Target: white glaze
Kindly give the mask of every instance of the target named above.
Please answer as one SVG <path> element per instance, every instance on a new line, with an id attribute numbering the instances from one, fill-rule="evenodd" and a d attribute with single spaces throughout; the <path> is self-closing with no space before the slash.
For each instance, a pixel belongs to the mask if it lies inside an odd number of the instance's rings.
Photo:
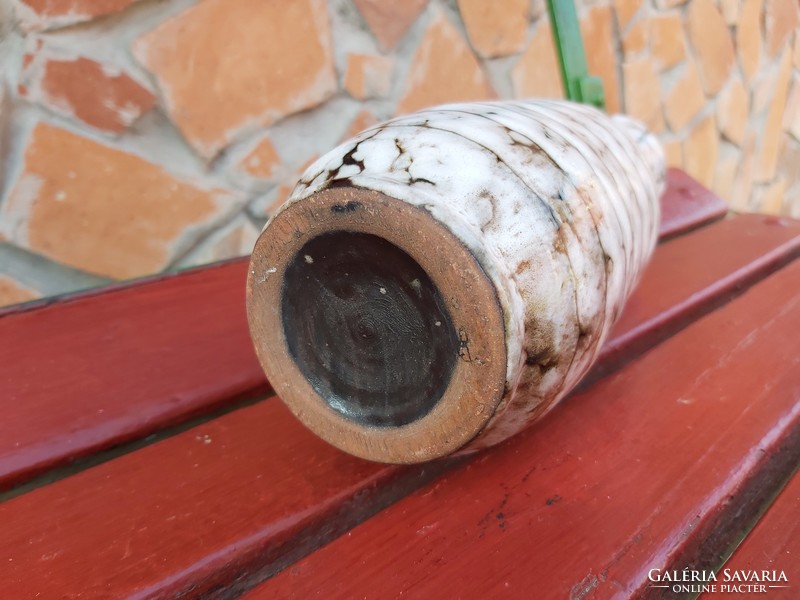
<path id="1" fill-rule="evenodd" d="M 590 107 L 559 101 L 505 101 L 446 105 L 391 120 L 367 130 L 323 156 L 308 168 L 282 209 L 329 186 L 332 181 L 346 179 L 354 186 L 374 190 L 426 209 L 469 248 L 495 286 L 505 316 L 507 356 L 506 393 L 481 435 L 469 445 L 469 450 L 494 444 L 513 434 L 554 406 L 589 369 L 638 279 L 656 243 L 665 167 L 662 147 L 640 124 L 625 116 L 610 117 Z"/>

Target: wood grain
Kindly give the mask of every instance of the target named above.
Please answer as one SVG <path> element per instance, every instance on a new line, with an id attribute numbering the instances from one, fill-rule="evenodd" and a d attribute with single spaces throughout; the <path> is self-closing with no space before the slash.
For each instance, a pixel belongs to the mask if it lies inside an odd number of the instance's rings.
<path id="1" fill-rule="evenodd" d="M 244 286 L 247 264 L 242 260 L 114 288 L 55 299 L 0 313 L 0 402 L 4 411 L 0 424 L 0 491 L 74 458 L 136 438 L 236 400 L 244 394 L 266 390 L 266 381 L 249 342 L 244 307 Z"/>
<path id="2" fill-rule="evenodd" d="M 7 489 L 47 470 L 114 445 L 139 438 L 231 402 L 232 397 L 266 389 L 267 383 L 255 357 L 246 326 L 244 300 L 247 258 L 212 266 L 0 309 L 0 405 L 4 413 L 0 423 L 0 490 Z M 680 227 L 697 225 L 720 213 L 720 200 L 679 171 L 668 171 L 668 188 L 661 200 L 662 235 L 671 235 Z"/>
<path id="3" fill-rule="evenodd" d="M 268 400 L 223 416 L 178 435 L 0 504 L 0 578 L 9 597 L 44 594 L 120 597 L 173 597 L 178 594 L 231 593 L 251 586 L 358 523 L 449 466 L 445 463 L 403 469 L 372 464 L 344 455 L 308 433 L 279 401 Z M 609 468 L 635 469 L 628 483 L 634 489 L 637 463 L 601 441 L 605 435 L 642 444 L 656 437 L 678 435 L 687 421 L 676 419 L 649 431 L 625 430 L 633 421 L 618 389 L 591 403 L 584 394 L 566 402 L 553 416 L 568 412 L 570 426 L 552 426 L 553 418 L 516 445 L 509 459 L 507 446 L 480 455 L 462 475 L 451 474 L 468 481 L 476 468 L 499 453 L 508 468 L 532 460 L 551 470 L 560 462 L 578 465 L 574 452 L 565 452 L 567 442 L 581 436 L 598 444 L 597 453 L 582 459 L 591 464 L 608 461 Z M 659 286 L 642 285 L 636 296 L 642 307 L 638 314 L 669 329 L 670 325 L 645 308 L 648 304 L 664 302 L 667 307 L 695 298 L 709 301 L 703 290 L 711 285 L 721 295 L 730 293 L 740 271 L 747 272 L 751 263 L 773 248 L 785 246 L 787 237 L 799 237 L 797 228 L 788 232 L 747 216 L 737 228 L 718 223 L 727 230 L 693 267 L 706 275 L 694 278 L 677 269 L 665 273 Z M 681 360 L 699 369 L 707 358 L 691 354 L 679 360 L 671 350 L 668 361 L 652 369 L 653 379 L 630 383 L 649 392 L 639 402 L 644 413 L 663 382 L 655 377 L 672 377 Z M 505 494 L 503 480 L 481 475 L 472 485 Z M 555 489 L 537 488 L 530 497 L 557 504 L 556 495 L 567 498 L 554 483 Z M 702 230 L 672 241 L 655 252 L 686 243 L 697 250 Z M 440 508 L 455 511 L 474 502 L 469 493 Z M 575 472 L 565 471 L 559 485 L 582 486 Z M 729 249 L 736 241 L 752 249 L 737 255 L 740 262 L 732 261 Z M 707 335 L 693 352 L 707 352 L 712 335 Z M 578 512 L 595 508 L 590 498 L 582 498 L 586 504 Z M 674 481 L 666 476 L 662 486 L 667 492 Z M 435 500 L 419 510 L 424 513 L 437 504 Z M 761 232 L 743 237 L 744 230 Z"/>
<path id="4" fill-rule="evenodd" d="M 650 588 L 646 573 L 652 568 L 712 567 L 707 561 L 735 535 L 733 523 L 752 519 L 800 459 L 800 313 L 800 262 L 794 262 L 719 310 L 697 322 L 589 390 L 572 397 L 537 426 L 423 488 L 261 585 L 247 599 L 286 597 L 431 597 L 445 589 L 450 597 L 493 598 L 502 593 L 550 598 L 658 597 L 664 590 Z"/>

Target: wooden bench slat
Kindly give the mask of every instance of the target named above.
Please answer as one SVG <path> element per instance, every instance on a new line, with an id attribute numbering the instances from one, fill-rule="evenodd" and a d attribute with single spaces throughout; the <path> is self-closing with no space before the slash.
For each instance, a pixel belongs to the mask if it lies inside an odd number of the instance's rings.
<path id="1" fill-rule="evenodd" d="M 138 437 L 219 406 L 240 395 L 268 389 L 249 339 L 244 308 L 246 261 L 237 261 L 134 284 L 127 284 L 99 293 L 95 292 L 41 302 L 32 308 L 0 312 L 0 401 L 4 410 L 0 425 L 0 491 L 70 459 Z"/>
<path id="2" fill-rule="evenodd" d="M 188 590 L 207 590 L 223 584 L 245 587 L 283 567 L 433 476 L 443 465 L 403 468 L 374 465 L 344 455 L 310 435 L 279 402 L 269 400 L 231 413 L 183 433 L 0 504 L 0 577 L 7 592 L 57 589 L 63 594 L 103 584 L 113 597 L 157 592 L 169 596 Z M 770 250 L 800 239 L 800 223 L 778 229 L 750 216 L 709 225 L 727 231 L 716 246 L 704 247 L 702 229 L 672 241 L 655 251 L 681 254 L 680 245 L 704 254 L 692 268 L 706 274 L 698 279 L 678 270 L 646 277 L 636 294 L 642 306 L 666 300 L 667 307 L 691 297 L 708 301 L 702 290 L 712 286 L 724 295 L 736 284 L 738 272 L 749 272 L 751 264 Z M 728 251 L 734 242 L 751 248 L 751 254 Z M 29 573 L 44 567 L 47 575 L 33 582 Z M 638 314 L 669 328 L 643 307 Z M 729 288 L 719 288 L 721 279 L 729 282 Z M 252 579 L 236 580 L 245 571 Z M 477 460 L 482 461 L 495 452 L 489 451 Z M 590 406 L 584 416 L 596 413 Z"/>
<path id="3" fill-rule="evenodd" d="M 788 483 L 762 517 L 725 564 L 722 571 L 718 576 L 720 585 L 726 582 L 725 569 L 730 572 L 729 584 L 733 579 L 733 573 L 737 571 L 756 571 L 760 573 L 765 570 L 785 573 L 788 582 L 777 582 L 764 584 L 784 587 L 767 588 L 768 598 L 797 598 L 800 594 L 800 515 L 800 471 Z M 705 594 L 700 597 L 704 600 L 711 598 L 716 594 Z"/>
<path id="4" fill-rule="evenodd" d="M 686 324 L 728 300 L 732 290 L 743 290 L 751 283 L 800 255 L 800 223 L 757 214 L 745 214 L 718 222 L 701 230 L 664 243 L 659 247 L 645 273 L 639 287 L 640 291 L 631 297 L 604 348 L 594 373 L 595 377 L 620 362 L 617 355 L 630 356 L 633 348 L 643 351 L 655 344 L 662 338 L 656 332 L 661 329 L 666 336 L 682 324 Z M 703 266 L 712 248 L 724 250 L 720 256 L 715 256 L 713 270 L 698 267 L 698 262 Z M 680 281 L 685 290 L 697 290 L 696 293 L 680 296 L 673 292 L 674 281 Z"/>
<path id="5" fill-rule="evenodd" d="M 683 171 L 673 168 L 667 169 L 666 182 L 667 188 L 669 193 L 664 195 L 661 202 L 661 219 L 660 234 L 662 238 L 672 237 L 724 216 L 728 210 L 726 202 L 709 190 L 698 183 Z"/>
<path id="6" fill-rule="evenodd" d="M 84 594 L 88 597 L 169 597 L 236 577 L 248 565 L 277 559 L 281 546 L 301 533 L 311 520 L 332 519 L 357 493 L 369 493 L 395 476 L 389 469 L 344 455 L 307 432 L 277 400 L 268 400 L 233 412 L 184 433 L 0 504 L 0 577 L 7 597 Z"/>
<path id="7" fill-rule="evenodd" d="M 661 229 L 660 233 L 662 238 L 672 237 L 724 216 L 728 209 L 728 205 L 720 197 L 701 185 L 680 169 L 667 169 L 667 188 L 670 194 L 665 194 L 661 201 Z"/>
<path id="8" fill-rule="evenodd" d="M 800 459 L 800 294 L 800 261 L 796 261 L 722 308 L 695 323 L 586 392 L 575 395 L 536 427 L 416 492 L 259 586 L 247 599 L 293 597 L 431 597 L 445 588 L 451 597 L 494 597 L 499 592 L 557 598 L 604 598 L 661 593 L 648 580 L 649 569 L 711 568 L 704 560 L 737 535 L 732 524 L 753 518 Z"/>
<path id="9" fill-rule="evenodd" d="M 0 386 L 0 398 L 4 411 L 0 426 L 0 492 L 70 460 L 144 436 L 199 414 L 208 413 L 236 396 L 266 389 L 267 383 L 252 350 L 245 319 L 244 301 L 247 258 L 168 276 L 0 310 Z M 668 190 L 662 199 L 662 233 L 670 235 L 688 224 L 698 225 L 719 214 L 720 199 L 679 171 L 668 172 Z"/>

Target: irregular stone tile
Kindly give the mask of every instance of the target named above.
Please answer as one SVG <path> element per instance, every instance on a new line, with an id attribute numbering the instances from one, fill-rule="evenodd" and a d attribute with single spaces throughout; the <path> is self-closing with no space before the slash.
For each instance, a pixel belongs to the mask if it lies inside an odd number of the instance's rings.
<path id="1" fill-rule="evenodd" d="M 536 97 L 545 98 L 565 98 L 561 77 L 550 25 L 547 20 L 542 20 L 537 27 L 527 48 L 512 70 L 511 77 L 516 98 Z"/>
<path id="2" fill-rule="evenodd" d="M 676 65 L 686 58 L 685 38 L 679 13 L 672 13 L 653 17 L 649 21 L 650 46 L 652 55 L 661 68 L 666 69 Z"/>
<path id="3" fill-rule="evenodd" d="M 20 8 L 18 16 L 23 29 L 27 31 L 64 26 L 119 12 L 139 0 L 20 0 Z"/>
<path id="4" fill-rule="evenodd" d="M 792 89 L 787 102 L 787 107 L 785 111 L 782 125 L 784 130 L 790 133 L 796 140 L 800 141 L 800 79 L 795 79 L 792 84 Z M 800 179 L 800 173 L 798 173 L 798 179 Z M 800 168 L 800 162 L 797 167 Z"/>
<path id="5" fill-rule="evenodd" d="M 240 216 L 228 225 L 213 233 L 193 252 L 184 260 L 180 262 L 182 267 L 201 265 L 247 255 L 251 253 L 260 232 L 258 228 L 254 225 L 244 216 Z"/>
<path id="6" fill-rule="evenodd" d="M 354 0 L 356 6 L 364 18 L 382 50 L 388 51 L 394 48 L 420 14 L 427 4 L 427 0 L 407 0 L 389 2 L 385 0 Z"/>
<path id="7" fill-rule="evenodd" d="M 784 51 L 780 64 L 777 80 L 768 113 L 766 124 L 763 131 L 755 173 L 755 181 L 760 182 L 769 181 L 773 179 L 775 175 L 779 153 L 779 145 L 781 140 L 782 126 L 787 99 L 789 82 L 791 71 L 791 57 L 788 48 Z"/>
<path id="8" fill-rule="evenodd" d="M 134 46 L 135 55 L 156 77 L 170 117 L 201 156 L 210 159 L 241 134 L 270 124 L 288 115 L 316 106 L 333 95 L 337 86 L 330 45 L 330 29 L 326 3 L 322 0 L 295 0 L 291 2 L 266 2 L 262 0 L 205 0 L 163 23 L 137 40 Z"/>
<path id="9" fill-rule="evenodd" d="M 263 136 L 255 146 L 242 160 L 239 166 L 241 170 L 256 178 L 269 179 L 273 177 L 281 163 L 280 157 L 272 141 L 268 136 Z"/>
<path id="10" fill-rule="evenodd" d="M 725 90 L 720 94 L 717 105 L 717 118 L 720 131 L 730 141 L 738 145 L 743 143 L 749 111 L 749 95 L 741 80 L 737 77 L 731 81 Z"/>
<path id="11" fill-rule="evenodd" d="M 11 305 L 35 299 L 42 296 L 39 292 L 4 274 L 0 274 L 0 307 Z"/>
<path id="12" fill-rule="evenodd" d="M 362 109 L 354 118 L 344 135 L 341 141 L 343 141 L 353 137 L 362 131 L 379 122 L 375 115 L 366 109 Z"/>
<path id="13" fill-rule="evenodd" d="M 698 70 L 693 60 L 688 60 L 685 65 L 684 72 L 673 86 L 665 98 L 664 107 L 667 123 L 672 131 L 678 131 L 687 125 L 692 119 L 704 106 L 706 101 Z"/>
<path id="14" fill-rule="evenodd" d="M 394 62 L 391 58 L 380 56 L 351 53 L 347 58 L 347 65 L 344 78 L 344 88 L 353 98 L 361 100 L 384 97 L 388 96 L 391 89 Z"/>
<path id="15" fill-rule="evenodd" d="M 530 5 L 530 10 L 529 17 L 532 22 L 537 22 L 546 12 L 546 7 L 545 0 L 531 0 Z"/>
<path id="16" fill-rule="evenodd" d="M 219 190 L 207 190 L 173 176 L 159 166 L 132 155 L 48 124 L 39 123 L 32 132 L 24 153 L 24 166 L 3 206 L 2 216 L 11 226 L 11 236 L 15 243 L 67 265 L 93 273 L 121 279 L 139 276 L 158 271 L 168 266 L 180 241 L 191 227 L 207 224 L 233 204 L 231 196 Z"/>
<path id="17" fill-rule="evenodd" d="M 763 66 L 751 83 L 751 92 L 752 96 L 751 109 L 751 114 L 758 117 L 771 103 L 778 78 L 779 72 L 778 64 L 773 63 Z"/>
<path id="18" fill-rule="evenodd" d="M 746 132 L 740 160 L 740 166 L 736 174 L 735 183 L 730 200 L 731 206 L 733 210 L 743 211 L 750 210 L 750 203 L 753 180 L 755 161 L 756 132 L 752 130 Z"/>
<path id="19" fill-rule="evenodd" d="M 470 42 L 477 53 L 481 56 L 491 58 L 511 55 L 520 51 L 525 43 L 529 12 L 529 0 L 496 0 L 489 2 L 482 0 L 458 0 L 458 8 L 465 25 Z"/>
<path id="20" fill-rule="evenodd" d="M 738 148 L 730 144 L 722 143 L 720 145 L 718 158 L 716 162 L 715 169 L 714 180 L 712 189 L 717 193 L 719 197 L 729 202 L 733 195 L 734 184 L 739 164 L 739 160 L 741 152 Z"/>
<path id="21" fill-rule="evenodd" d="M 744 0 L 736 33 L 736 44 L 739 63 L 747 81 L 751 80 L 756 73 L 760 64 L 762 48 L 761 15 L 763 0 Z"/>
<path id="22" fill-rule="evenodd" d="M 398 104 L 397 114 L 412 112 L 421 108 L 451 101 L 492 99 L 496 96 L 477 60 L 457 29 L 443 13 L 439 13 L 430 24 L 414 55 L 407 79 L 405 91 Z"/>
<path id="23" fill-rule="evenodd" d="M 681 142 L 677 140 L 669 142 L 665 142 L 662 144 L 664 149 L 667 163 L 668 166 L 672 167 L 683 168 L 684 161 L 683 158 L 683 151 Z"/>
<path id="24" fill-rule="evenodd" d="M 677 7 L 687 3 L 689 0 L 655 0 L 655 4 L 660 10 L 665 10 Z"/>
<path id="25" fill-rule="evenodd" d="M 79 120 L 97 129 L 114 133 L 119 133 L 125 130 L 143 114 L 155 106 L 156 98 L 151 92 L 119 68 L 108 64 L 102 64 L 84 56 L 69 60 L 41 57 L 41 60 L 28 60 L 20 79 L 20 92 L 23 97 L 46 106 L 54 111 Z"/>
<path id="26" fill-rule="evenodd" d="M 259 215 L 268 218 L 286 201 L 294 188 L 296 181 L 290 182 L 280 184 L 269 196 L 264 208 L 258 211 Z"/>
<path id="27" fill-rule="evenodd" d="M 93 275 L 67 266 L 45 258 L 19 245 L 11 243 L 0 244 L 0 273 L 4 274 L 44 296 L 67 293 L 109 284 L 114 281 L 110 278 Z"/>
<path id="28" fill-rule="evenodd" d="M 11 110 L 9 94 L 6 90 L 5 86 L 0 79 L 0 182 L 5 181 L 5 169 L 8 161 L 7 156 L 9 148 L 9 134 L 11 122 Z"/>
<path id="29" fill-rule="evenodd" d="M 709 95 L 715 95 L 721 88 L 729 76 L 735 60 L 735 53 L 733 43 L 727 26 L 719 10 L 712 0 L 692 0 L 689 6 L 687 14 L 687 29 L 690 41 L 695 52 L 705 92 Z"/>
<path id="30" fill-rule="evenodd" d="M 620 31 L 625 30 L 635 15 L 636 15 L 643 4 L 643 0 L 614 0 L 614 7 Z"/>
<path id="31" fill-rule="evenodd" d="M 623 63 L 623 80 L 625 99 L 625 112 L 641 120 L 651 131 L 658 132 L 663 128 L 663 119 L 659 78 L 651 58 L 643 58 Z"/>
<path id="32" fill-rule="evenodd" d="M 32 63 L 41 56 L 41 52 L 44 47 L 44 37 L 40 35 L 31 34 L 25 37 L 24 48 L 21 65 L 22 70 L 22 74 L 24 77 L 26 71 L 30 70 Z M 25 84 L 21 80 L 20 84 L 23 89 Z M 3 17 L 2 13 L 0 13 L 0 19 L 4 18 Z"/>
<path id="33" fill-rule="evenodd" d="M 314 152 L 323 153 L 334 147 L 361 105 L 346 94 L 341 93 L 320 107 L 289 117 L 271 126 L 268 130 L 270 138 L 278 150 L 283 162 L 291 169 Z M 380 110 L 389 113 L 394 107 L 388 102 L 379 102 Z"/>
<path id="34" fill-rule="evenodd" d="M 288 198 L 300 178 L 308 167 L 319 158 L 319 154 L 313 154 L 300 165 L 294 168 L 282 173 L 278 185 L 262 196 L 260 196 L 250 203 L 248 210 L 253 217 L 257 219 L 264 219 L 272 216 L 275 212 Z"/>
<path id="35" fill-rule="evenodd" d="M 795 36 L 793 58 L 793 64 L 796 69 L 800 69 L 800 34 L 796 33 Z"/>
<path id="36" fill-rule="evenodd" d="M 785 192 L 788 186 L 788 182 L 782 178 L 778 178 L 777 180 L 769 184 L 761 189 L 755 200 L 755 207 L 758 212 L 768 214 L 779 215 L 783 213 L 784 202 L 785 198 Z"/>
<path id="37" fill-rule="evenodd" d="M 789 190 L 787 194 L 789 205 L 787 212 L 788 216 L 796 219 L 800 218 L 800 183 L 795 183 Z"/>
<path id="38" fill-rule="evenodd" d="M 766 0 L 765 9 L 765 33 L 767 53 L 774 58 L 780 53 L 790 40 L 790 36 L 798 24 L 798 0 Z"/>
<path id="39" fill-rule="evenodd" d="M 727 25 L 731 26 L 735 26 L 738 22 L 740 7 L 740 0 L 721 0 L 720 5 L 721 11 Z"/>
<path id="40" fill-rule="evenodd" d="M 620 109 L 619 84 L 616 55 L 614 49 L 616 44 L 614 33 L 613 13 L 610 6 L 595 6 L 585 12 L 580 22 L 581 32 L 586 55 L 589 73 L 602 79 L 606 103 L 606 110 L 610 113 L 617 113 Z M 557 78 L 561 89 L 560 73 Z"/>
<path id="41" fill-rule="evenodd" d="M 644 52 L 648 47 L 648 19 L 639 19 L 628 29 L 627 33 L 623 36 L 622 43 L 623 54 L 626 60 L 636 57 Z"/>
<path id="42" fill-rule="evenodd" d="M 785 134 L 781 145 L 781 149 L 778 170 L 778 176 L 786 179 L 786 181 L 800 186 L 800 144 L 793 138 Z"/>
<path id="43" fill-rule="evenodd" d="M 684 142 L 685 170 L 693 177 L 707 187 L 711 187 L 713 182 L 719 142 L 713 114 L 702 120 L 690 133 Z"/>

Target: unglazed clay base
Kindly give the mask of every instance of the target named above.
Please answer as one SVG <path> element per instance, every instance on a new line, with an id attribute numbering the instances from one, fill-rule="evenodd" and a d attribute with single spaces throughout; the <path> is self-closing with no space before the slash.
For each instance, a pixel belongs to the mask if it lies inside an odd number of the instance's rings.
<path id="1" fill-rule="evenodd" d="M 265 229 L 254 248 L 248 282 L 248 320 L 258 356 L 276 392 L 303 423 L 332 444 L 361 457 L 386 462 L 418 462 L 496 444 L 533 422 L 572 389 L 592 364 L 653 249 L 658 229 L 658 198 L 663 187 L 664 161 L 658 142 L 640 125 L 624 116 L 611 117 L 585 106 L 555 100 L 448 105 L 399 118 L 365 131 L 315 162 Z"/>

